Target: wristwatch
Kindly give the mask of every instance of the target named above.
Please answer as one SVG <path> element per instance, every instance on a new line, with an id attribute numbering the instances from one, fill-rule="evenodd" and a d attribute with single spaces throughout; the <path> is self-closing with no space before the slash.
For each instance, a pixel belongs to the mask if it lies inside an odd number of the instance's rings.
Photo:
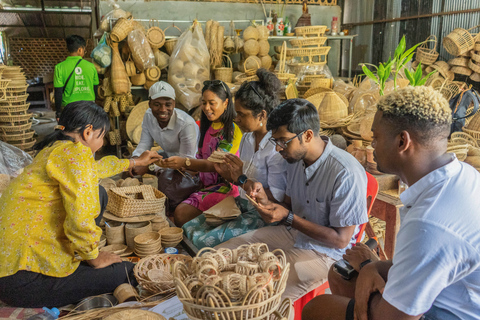
<path id="1" fill-rule="evenodd" d="M 191 164 L 190 158 L 185 158 L 185 164 L 188 168 Z"/>
<path id="2" fill-rule="evenodd" d="M 372 260 L 370 259 L 368 259 L 366 260 L 361 263 L 360 264 L 359 266 L 360 270 L 366 265 L 372 262 Z"/>
<path id="3" fill-rule="evenodd" d="M 292 211 L 289 211 L 288 215 L 284 218 L 283 223 L 284 225 L 288 226 L 292 226 L 293 221 L 294 219 L 294 215 Z"/>
<path id="4" fill-rule="evenodd" d="M 248 177 L 244 174 L 243 174 L 239 176 L 237 182 L 235 184 L 239 186 L 241 186 L 247 181 Z"/>

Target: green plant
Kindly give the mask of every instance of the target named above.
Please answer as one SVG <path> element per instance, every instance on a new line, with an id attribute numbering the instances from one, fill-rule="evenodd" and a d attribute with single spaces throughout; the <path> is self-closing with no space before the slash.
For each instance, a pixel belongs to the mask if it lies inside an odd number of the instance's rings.
<path id="1" fill-rule="evenodd" d="M 397 87 L 397 82 L 396 81 L 399 73 L 405 66 L 408 62 L 412 60 L 414 54 L 414 50 L 423 43 L 417 44 L 407 50 L 406 50 L 406 43 L 405 36 L 403 36 L 396 49 L 392 60 L 391 56 L 386 63 L 380 63 L 378 67 L 374 65 L 370 64 L 362 64 L 362 69 L 366 76 L 374 81 L 379 87 L 380 96 L 384 95 L 385 83 L 388 80 L 393 71 L 393 78 L 395 91 Z M 373 73 L 366 65 L 374 67 L 377 70 Z"/>
<path id="2" fill-rule="evenodd" d="M 430 76 L 431 76 L 438 71 L 436 70 L 435 70 L 431 72 L 424 77 L 422 78 L 423 73 L 422 72 L 421 63 L 419 63 L 415 71 L 416 72 L 412 72 L 407 69 L 405 69 L 405 75 L 409 81 L 412 86 L 420 86 L 424 85 Z"/>

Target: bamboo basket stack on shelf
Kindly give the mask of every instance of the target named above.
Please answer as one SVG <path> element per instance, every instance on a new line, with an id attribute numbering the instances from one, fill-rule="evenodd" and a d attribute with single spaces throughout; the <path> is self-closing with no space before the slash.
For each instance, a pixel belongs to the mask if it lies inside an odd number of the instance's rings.
<path id="1" fill-rule="evenodd" d="M 0 68 L 0 133 L 0 140 L 4 141 L 21 149 L 33 156 L 34 152 L 32 148 L 36 141 L 33 137 L 35 132 L 31 129 L 32 123 L 31 118 L 32 114 L 28 113 L 29 104 L 26 102 L 28 95 L 26 92 L 28 86 L 24 74 L 18 66 L 2 66 Z"/>

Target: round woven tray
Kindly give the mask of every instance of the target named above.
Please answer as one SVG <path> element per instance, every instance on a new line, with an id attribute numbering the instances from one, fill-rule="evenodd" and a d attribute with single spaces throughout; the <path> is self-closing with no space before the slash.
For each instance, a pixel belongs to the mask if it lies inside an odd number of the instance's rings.
<path id="1" fill-rule="evenodd" d="M 35 139 L 31 139 L 24 142 L 11 142 L 8 144 L 14 145 L 14 146 L 23 150 L 32 148 L 36 141 Z"/>
<path id="2" fill-rule="evenodd" d="M 13 105 L 14 104 L 8 105 L 0 105 L 0 114 L 5 113 L 25 113 L 29 108 L 30 104 L 28 103 L 29 104 L 25 104 Z"/>
<path id="3" fill-rule="evenodd" d="M 30 130 L 25 131 L 20 133 L 5 133 L 0 131 L 0 139 L 6 142 L 15 141 L 21 141 L 28 140 L 34 137 L 35 131 L 30 129 Z"/>
<path id="4" fill-rule="evenodd" d="M 165 41 L 165 35 L 163 31 L 163 30 L 156 26 L 153 26 L 148 29 L 146 36 L 149 43 L 152 48 L 160 48 L 164 45 Z"/>
<path id="5" fill-rule="evenodd" d="M 0 123 L 0 132 L 17 132 L 19 133 L 30 129 L 32 125 L 32 122 L 30 121 L 26 122 L 28 123 L 22 124 L 2 123 Z"/>

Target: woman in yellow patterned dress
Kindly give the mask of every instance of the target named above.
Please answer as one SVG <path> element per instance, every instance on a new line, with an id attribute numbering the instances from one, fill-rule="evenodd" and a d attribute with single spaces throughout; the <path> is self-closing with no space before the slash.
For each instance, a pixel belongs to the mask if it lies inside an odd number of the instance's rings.
<path id="1" fill-rule="evenodd" d="M 93 155 L 102 146 L 104 134 L 109 130 L 109 118 L 102 108 L 92 102 L 80 101 L 66 106 L 54 131 L 37 147 L 41 150 L 34 160 L 9 186 L 0 199 L 0 300 L 10 305 L 20 307 L 52 307 L 75 303 L 85 297 L 111 292 L 119 285 L 128 281 L 135 282 L 132 271 L 133 264 L 122 261 L 119 256 L 97 250 L 102 231 L 97 225 L 106 206 L 105 191 L 99 193 L 98 179 L 117 174 L 138 165 L 149 165 L 160 158 L 156 152 L 146 151 L 136 160 L 121 160 L 113 156 L 107 156 L 96 162 Z"/>

